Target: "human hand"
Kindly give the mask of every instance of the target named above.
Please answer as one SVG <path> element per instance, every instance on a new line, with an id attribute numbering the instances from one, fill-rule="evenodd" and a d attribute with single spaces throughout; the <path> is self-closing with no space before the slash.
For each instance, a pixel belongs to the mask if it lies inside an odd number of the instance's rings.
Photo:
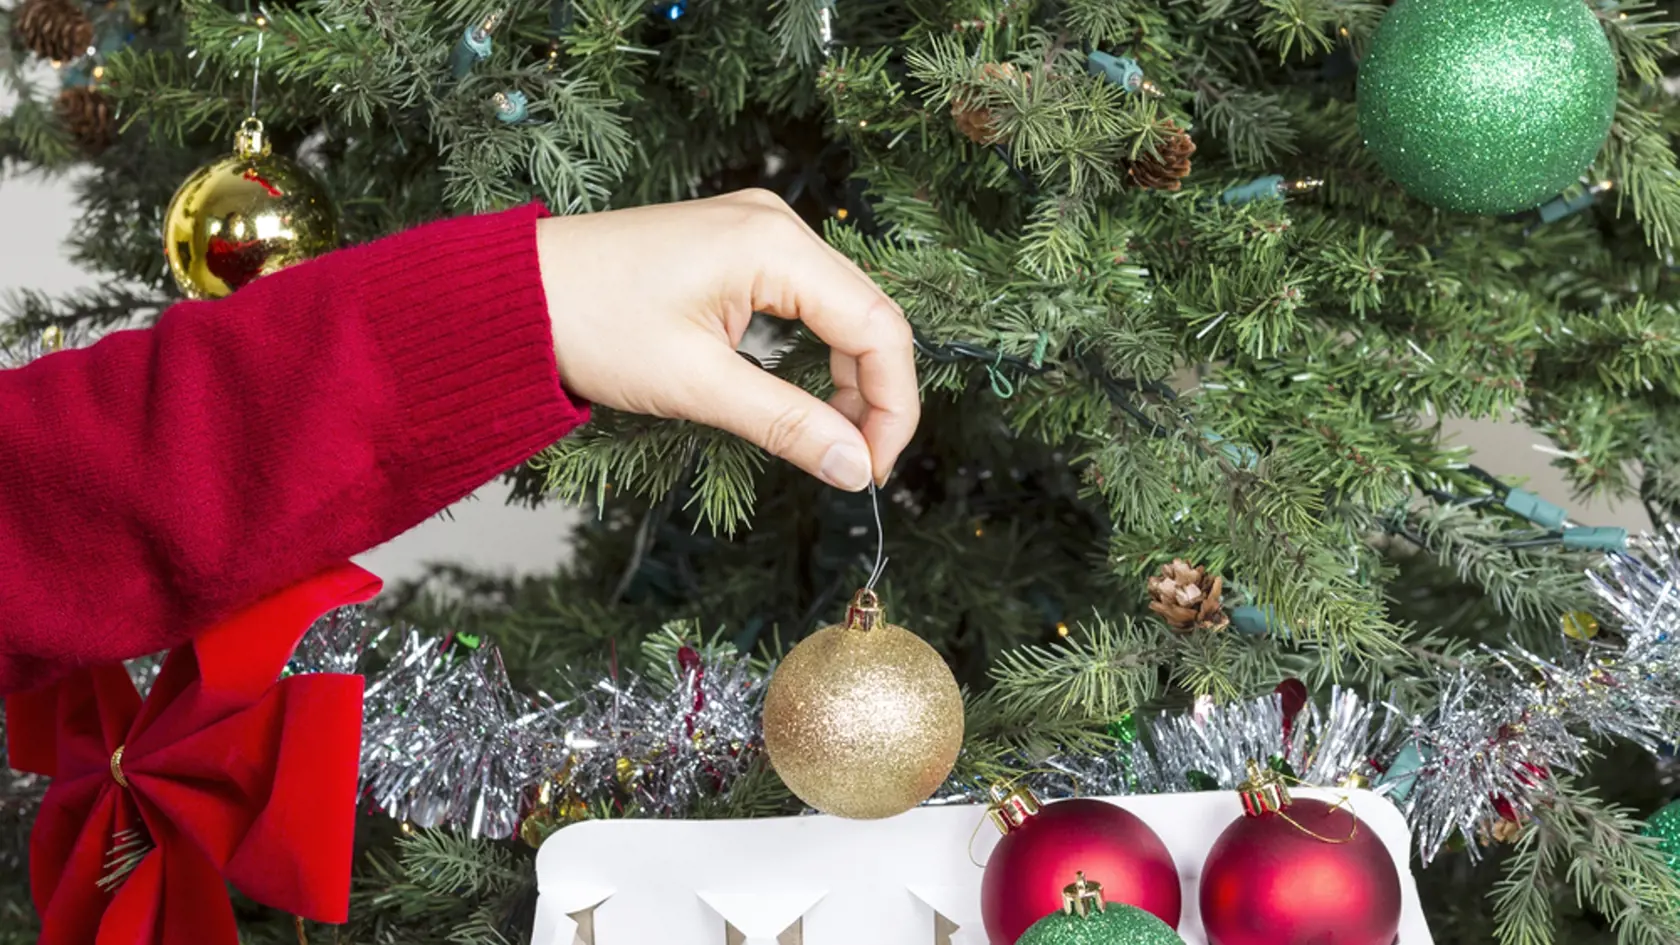
<path id="1" fill-rule="evenodd" d="M 615 409 L 702 423 L 735 433 L 841 489 L 857 491 L 885 479 L 916 429 L 920 411 L 911 331 L 900 310 L 860 269 L 821 239 L 773 193 L 751 190 L 708 199 L 541 220 L 538 225 L 538 251 L 562 381 L 577 396 Z M 755 311 L 801 321 L 829 346 L 836 394 L 826 403 L 744 360 L 736 351 Z"/>

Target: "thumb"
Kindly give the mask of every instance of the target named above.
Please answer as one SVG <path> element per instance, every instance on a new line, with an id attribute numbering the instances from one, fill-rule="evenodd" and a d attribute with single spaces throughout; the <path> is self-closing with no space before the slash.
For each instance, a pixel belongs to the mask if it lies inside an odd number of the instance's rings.
<path id="1" fill-rule="evenodd" d="M 732 350 L 725 349 L 709 360 L 699 380 L 708 394 L 691 399 L 689 419 L 731 432 L 788 461 L 837 488 L 854 492 L 864 490 L 873 478 L 870 454 L 862 432 L 837 410 L 807 392 L 751 364 Z"/>

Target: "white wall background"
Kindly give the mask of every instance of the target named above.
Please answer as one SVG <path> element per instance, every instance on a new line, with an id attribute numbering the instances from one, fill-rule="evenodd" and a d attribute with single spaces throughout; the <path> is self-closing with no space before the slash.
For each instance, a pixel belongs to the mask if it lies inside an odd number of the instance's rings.
<path id="1" fill-rule="evenodd" d="M 505 489 L 495 483 L 451 510 L 450 515 L 429 522 L 361 559 L 363 565 L 391 582 L 415 575 L 427 561 L 457 561 L 488 570 L 535 573 L 552 570 L 568 556 L 566 534 L 579 513 L 571 509 L 551 508 L 533 511 L 505 506 Z M 68 182 L 32 179 L 0 180 L 0 291 L 27 287 L 59 292 L 85 283 L 88 278 L 63 259 L 62 244 L 73 221 Z M 1450 424 L 1456 439 L 1475 448 L 1477 462 L 1498 474 L 1530 477 L 1532 490 L 1571 508 L 1573 518 L 1587 525 L 1621 525 L 1637 531 L 1649 525 L 1637 502 L 1616 507 L 1572 502 L 1561 474 L 1549 467 L 1544 439 L 1522 425 L 1486 422 Z"/>

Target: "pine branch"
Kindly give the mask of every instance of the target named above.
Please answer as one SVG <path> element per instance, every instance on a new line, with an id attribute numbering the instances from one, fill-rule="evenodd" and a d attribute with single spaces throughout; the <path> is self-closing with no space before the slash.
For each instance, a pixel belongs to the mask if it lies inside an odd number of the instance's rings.
<path id="1" fill-rule="evenodd" d="M 1605 802 L 1564 778 L 1558 778 L 1552 806 L 1528 826 L 1513 863 L 1497 888 L 1495 905 L 1499 920 L 1497 934 L 1502 945 L 1547 945 L 1552 939 L 1549 923 L 1552 912 L 1541 891 L 1549 884 L 1542 882 L 1561 863 L 1565 864 L 1564 877 L 1574 887 L 1577 901 L 1608 919 L 1622 945 L 1666 945 L 1680 939 L 1680 882 L 1653 841 L 1637 834 L 1638 824 L 1626 809 Z"/>
<path id="2" fill-rule="evenodd" d="M 5 295 L 3 303 L 5 318 L 0 319 L 0 339 L 14 339 L 37 335 L 52 326 L 67 329 L 77 326 L 98 327 L 119 327 L 151 320 L 176 300 L 151 291 L 120 283 L 109 283 L 101 286 L 77 290 L 55 298 L 34 290 L 15 290 Z"/>
<path id="3" fill-rule="evenodd" d="M 8 114 L 0 118 L 0 171 L 14 173 L 25 168 L 40 172 L 58 171 L 67 167 L 76 156 L 72 142 L 57 120 L 49 103 L 37 97 L 38 91 L 31 82 L 21 78 L 14 84 L 13 90 L 17 97 Z"/>
<path id="4" fill-rule="evenodd" d="M 763 467 L 764 455 L 757 447 L 727 434 L 708 431 L 701 435 L 701 443 L 698 450 L 698 469 L 694 480 L 695 492 L 688 506 L 699 510 L 699 521 L 715 534 L 733 535 L 738 528 L 747 522 L 753 502 L 755 480 Z"/>
<path id="5" fill-rule="evenodd" d="M 678 485 L 695 450 L 699 433 L 687 424 L 645 420 L 616 414 L 599 417 L 593 424 L 549 448 L 532 463 L 547 476 L 547 491 L 560 500 L 604 505 L 609 488 L 656 500 Z"/>
<path id="6" fill-rule="evenodd" d="M 960 783 L 983 785 L 1018 777 L 1052 755 L 1062 752 L 1090 755 L 1106 753 L 1114 749 L 1113 739 L 1103 731 L 1106 721 L 1086 718 L 1047 716 L 1024 703 L 1006 703 L 993 691 L 965 696 L 965 742 L 952 777 Z"/>
<path id="7" fill-rule="evenodd" d="M 1262 0 L 1260 6 L 1265 11 L 1259 18 L 1256 35 L 1260 45 L 1276 51 L 1282 61 L 1297 53 L 1303 58 L 1328 52 L 1346 35 L 1356 32 L 1363 37 L 1373 31 L 1384 10 L 1383 4 L 1356 0 Z"/>
<path id="8" fill-rule="evenodd" d="M 435 895 L 470 899 L 503 893 L 516 888 L 526 880 L 525 867 L 517 864 L 507 848 L 487 839 L 475 839 L 453 829 L 422 829 L 403 835 L 397 842 L 404 874 L 411 882 Z"/>
<path id="9" fill-rule="evenodd" d="M 1127 43 L 1137 36 L 1165 32 L 1167 25 L 1167 17 L 1162 10 L 1148 4 L 1110 2 L 1110 0 L 1070 0 L 1066 5 L 1066 23 L 1072 33 L 1088 39 L 1098 47 Z"/>
<path id="10" fill-rule="evenodd" d="M 469 919 L 451 929 L 447 940 L 454 945 L 515 945 L 512 941 L 502 935 L 494 907 L 482 907 Z"/>
<path id="11" fill-rule="evenodd" d="M 1629 203 L 1652 248 L 1659 253 L 1672 249 L 1680 232 L 1680 173 L 1667 130 L 1658 123 L 1658 114 L 1649 108 L 1650 97 L 1636 98 L 1625 91 L 1619 100 L 1615 121 L 1598 165 L 1606 177 L 1615 182 L 1618 212 Z"/>
<path id="12" fill-rule="evenodd" d="M 1160 691 L 1160 670 L 1170 650 L 1156 628 L 1124 618 L 1112 622 L 1096 615 L 1091 622 L 1078 624 L 1076 632 L 1055 646 L 1025 646 L 1004 654 L 990 671 L 1000 704 L 1005 710 L 1034 713 L 1055 718 L 1115 719 L 1153 699 Z"/>
<path id="13" fill-rule="evenodd" d="M 1649 0 L 1604 0 L 1589 6 L 1607 33 L 1617 57 L 1619 69 L 1624 78 L 1635 77 L 1641 82 L 1655 84 L 1661 81 L 1663 62 L 1674 55 L 1670 40 L 1678 25 L 1663 20 L 1665 13 Z"/>
<path id="14" fill-rule="evenodd" d="M 1197 63 L 1187 63 L 1184 67 L 1188 74 L 1202 76 L 1193 80 L 1193 109 L 1198 125 L 1229 148 L 1234 164 L 1240 168 L 1268 168 L 1279 158 L 1297 153 L 1297 132 L 1293 125 L 1294 117 L 1277 94 L 1240 88 L 1223 80 L 1214 72 L 1198 73 Z"/>
<path id="15" fill-rule="evenodd" d="M 795 804 L 793 796 L 765 759 L 761 758 L 724 793 L 704 798 L 693 815 L 696 819 L 732 819 L 786 815 Z"/>
<path id="16" fill-rule="evenodd" d="M 821 32 L 825 6 L 831 17 L 837 17 L 831 0 L 771 0 L 769 5 L 772 11 L 771 28 L 780 47 L 780 58 L 791 60 L 801 66 L 808 66 L 819 58 L 822 52 Z"/>
<path id="17" fill-rule="evenodd" d="M 1501 612 L 1521 622 L 1555 628 L 1563 614 L 1577 610 L 1593 610 L 1597 602 L 1585 577 L 1585 559 L 1580 555 L 1503 548 L 1500 544 L 1510 536 L 1513 530 L 1464 506 L 1443 505 L 1426 511 L 1408 512 L 1404 519 L 1406 530 L 1422 539 L 1424 549 L 1470 584 L 1483 588 Z"/>

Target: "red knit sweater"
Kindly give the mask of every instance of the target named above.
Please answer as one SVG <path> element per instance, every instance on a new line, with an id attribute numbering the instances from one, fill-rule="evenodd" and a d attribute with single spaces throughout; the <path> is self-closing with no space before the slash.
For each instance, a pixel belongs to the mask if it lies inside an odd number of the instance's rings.
<path id="1" fill-rule="evenodd" d="M 172 646 L 257 599 L 396 536 L 562 436 L 588 417 L 560 388 L 535 245 L 536 206 L 443 222 L 318 259 L 263 278 L 224 301 L 177 304 L 151 329 L 117 333 L 88 348 L 53 355 L 0 375 L 0 694 L 41 685 L 77 666 L 129 658 Z"/>

